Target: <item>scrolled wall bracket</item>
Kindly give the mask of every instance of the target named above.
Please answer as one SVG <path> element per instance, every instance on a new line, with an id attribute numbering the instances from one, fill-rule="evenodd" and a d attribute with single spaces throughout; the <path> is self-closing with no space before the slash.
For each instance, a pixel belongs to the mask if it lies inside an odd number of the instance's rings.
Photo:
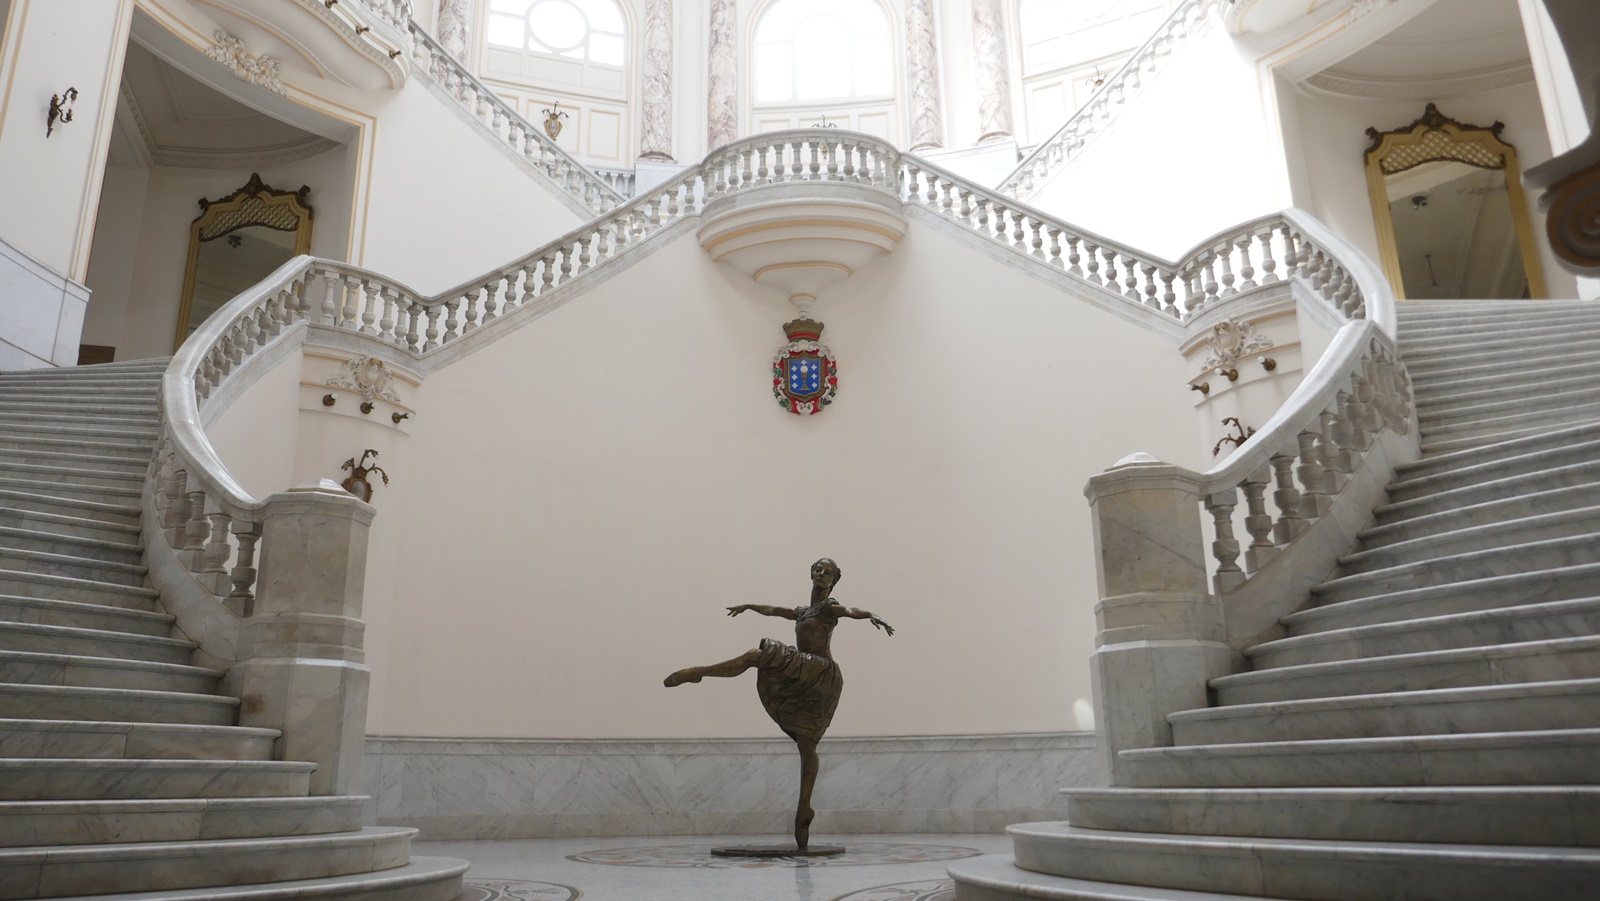
<path id="1" fill-rule="evenodd" d="M 69 87 L 63 94 L 53 94 L 49 106 L 47 117 L 47 138 L 51 136 L 56 123 L 64 124 L 72 121 L 73 115 L 72 103 L 79 97 L 79 91 L 74 87 Z"/>

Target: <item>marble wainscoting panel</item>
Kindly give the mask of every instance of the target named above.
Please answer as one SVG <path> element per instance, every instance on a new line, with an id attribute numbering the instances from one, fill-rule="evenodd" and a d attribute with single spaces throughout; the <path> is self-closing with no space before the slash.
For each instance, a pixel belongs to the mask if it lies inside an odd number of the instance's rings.
<path id="1" fill-rule="evenodd" d="M 428 840 L 708 834 L 782 834 L 790 832 L 799 779 L 799 759 L 789 740 L 482 740 L 369 737 L 360 792 L 374 798 L 366 817 L 370 824 L 416 826 Z M 825 740 L 821 746 L 822 768 L 813 802 L 818 814 L 813 833 L 905 833 L 996 832 L 1011 823 L 1062 817 L 1061 788 L 1105 785 L 1092 733 L 1044 734 Z"/>

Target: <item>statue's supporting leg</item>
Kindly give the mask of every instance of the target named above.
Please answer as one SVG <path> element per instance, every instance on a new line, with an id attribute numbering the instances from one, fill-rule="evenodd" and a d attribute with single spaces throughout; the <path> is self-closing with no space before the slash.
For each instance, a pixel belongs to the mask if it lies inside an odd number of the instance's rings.
<path id="1" fill-rule="evenodd" d="M 674 687 L 686 682 L 700 682 L 703 677 L 735 677 L 756 666 L 762 653 L 757 649 L 752 649 L 737 657 L 720 663 L 699 667 L 689 667 L 672 673 L 664 681 L 665 687 Z"/>
<path id="2" fill-rule="evenodd" d="M 808 848 L 810 826 L 816 813 L 810 805 L 813 791 L 819 768 L 819 761 L 816 742 L 797 738 L 795 740 L 800 756 L 802 766 L 800 792 L 795 823 L 795 837 L 798 850 L 804 851 Z"/>

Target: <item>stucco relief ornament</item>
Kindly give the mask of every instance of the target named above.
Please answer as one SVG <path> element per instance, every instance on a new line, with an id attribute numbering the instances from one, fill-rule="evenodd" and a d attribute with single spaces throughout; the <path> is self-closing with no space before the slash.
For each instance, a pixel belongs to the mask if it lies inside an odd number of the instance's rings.
<path id="1" fill-rule="evenodd" d="M 339 373 L 327 381 L 327 386 L 347 389 L 359 393 L 369 402 L 379 398 L 394 403 L 400 403 L 401 399 L 393 387 L 393 377 L 382 360 L 367 355 L 344 362 Z"/>
<path id="2" fill-rule="evenodd" d="M 261 86 L 282 96 L 288 96 L 288 91 L 282 82 L 281 64 L 267 55 L 256 57 L 251 56 L 240 39 L 218 28 L 213 34 L 217 43 L 206 51 L 207 56 L 230 69 L 237 78 L 247 83 Z"/>
<path id="3" fill-rule="evenodd" d="M 824 324 L 808 318 L 800 318 L 783 324 L 784 331 L 790 340 L 774 357 L 772 373 L 774 394 L 779 404 L 791 413 L 813 415 L 832 402 L 837 390 L 837 363 L 830 350 L 818 341 Z"/>
<path id="4" fill-rule="evenodd" d="M 1202 364 L 1203 368 L 1210 369 L 1229 364 L 1249 354 L 1268 349 L 1273 346 L 1271 339 L 1256 332 L 1253 323 L 1229 319 L 1216 323 L 1205 341 L 1212 354 Z"/>

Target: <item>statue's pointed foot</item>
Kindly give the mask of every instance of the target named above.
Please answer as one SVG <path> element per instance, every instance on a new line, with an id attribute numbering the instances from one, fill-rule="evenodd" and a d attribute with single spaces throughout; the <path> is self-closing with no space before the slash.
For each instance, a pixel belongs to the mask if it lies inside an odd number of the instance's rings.
<path id="1" fill-rule="evenodd" d="M 664 681 L 664 686 L 670 688 L 688 682 L 697 683 L 701 681 L 701 675 L 697 670 L 699 668 L 688 668 L 671 673 Z"/>
<path id="2" fill-rule="evenodd" d="M 804 807 L 798 813 L 796 820 L 795 837 L 798 851 L 806 851 L 809 843 L 809 827 L 815 816 L 815 811 L 809 807 Z"/>

